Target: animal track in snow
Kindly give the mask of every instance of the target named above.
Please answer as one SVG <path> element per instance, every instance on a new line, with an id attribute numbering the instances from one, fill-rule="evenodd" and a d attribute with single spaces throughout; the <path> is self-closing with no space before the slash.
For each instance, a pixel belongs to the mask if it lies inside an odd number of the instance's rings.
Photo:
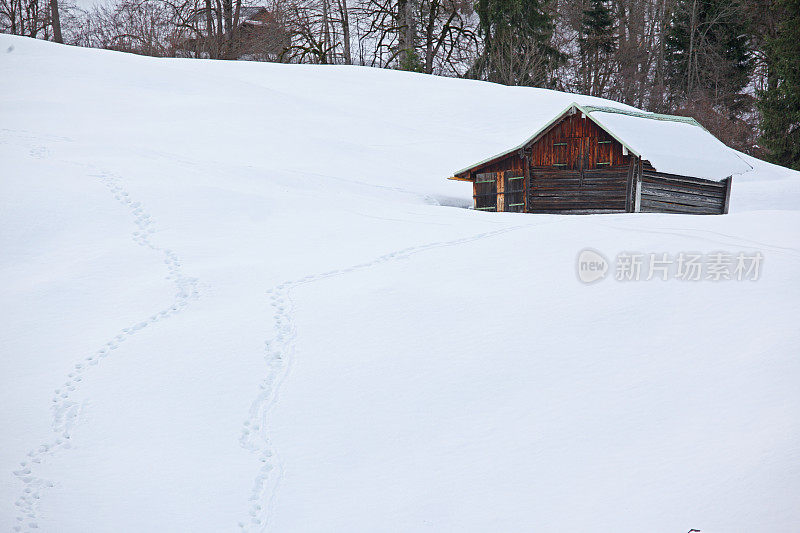
<path id="1" fill-rule="evenodd" d="M 283 282 L 268 290 L 267 295 L 273 310 L 275 335 L 264 343 L 264 357 L 267 364 L 267 371 L 259 386 L 260 390 L 252 403 L 247 418 L 243 423 L 239 441 L 241 446 L 257 455 L 261 465 L 253 484 L 247 517 L 238 523 L 242 531 L 263 531 L 267 529 L 274 510 L 274 498 L 283 476 L 283 470 L 277 454 L 272 445 L 268 429 L 269 414 L 276 401 L 280 386 L 288 371 L 294 349 L 296 330 L 291 314 L 292 304 L 290 293 L 296 287 L 328 278 L 371 268 L 390 261 L 406 259 L 415 254 L 433 249 L 454 246 L 483 239 L 538 224 L 526 224 L 499 229 L 449 241 L 440 241 L 409 247 L 382 255 L 371 261 L 357 264 L 343 269 L 336 269 Z"/>
<path id="2" fill-rule="evenodd" d="M 85 375 L 129 338 L 142 330 L 183 310 L 190 301 L 198 297 L 197 279 L 184 275 L 179 257 L 171 250 L 156 245 L 149 237 L 155 232 L 152 217 L 146 213 L 140 203 L 131 200 L 119 177 L 107 172 L 101 172 L 93 175 L 105 185 L 119 202 L 128 208 L 137 229 L 133 232 L 132 237 L 135 243 L 163 256 L 168 272 L 167 279 L 172 281 L 175 291 L 174 300 L 169 306 L 154 313 L 145 319 L 121 330 L 94 352 L 73 365 L 62 385 L 55 389 L 51 402 L 52 418 L 51 428 L 52 432 L 48 440 L 29 451 L 24 460 L 19 463 L 20 468 L 12 473 L 24 484 L 22 492 L 15 502 L 16 514 L 13 531 L 38 529 L 37 515 L 38 505 L 45 489 L 54 487 L 54 483 L 36 475 L 37 467 L 58 451 L 69 449 L 72 445 L 71 434 L 81 415 L 81 404 L 72 398 L 78 391 Z M 31 156 L 46 156 L 47 152 L 34 154 L 31 150 Z"/>
<path id="3" fill-rule="evenodd" d="M 29 155 L 34 158 L 39 159 L 44 159 L 48 157 L 49 153 L 48 149 L 43 146 L 33 146 L 29 151 Z"/>

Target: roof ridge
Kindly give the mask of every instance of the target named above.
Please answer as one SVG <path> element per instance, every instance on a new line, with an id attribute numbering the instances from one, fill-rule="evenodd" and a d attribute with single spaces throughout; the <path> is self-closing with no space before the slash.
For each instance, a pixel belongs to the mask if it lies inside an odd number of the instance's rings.
<path id="1" fill-rule="evenodd" d="M 583 105 L 582 108 L 588 112 L 601 112 L 621 114 L 641 118 L 656 120 L 677 122 L 690 124 L 705 129 L 697 120 L 691 117 L 654 113 L 643 111 L 621 109 L 616 107 L 604 106 Z"/>

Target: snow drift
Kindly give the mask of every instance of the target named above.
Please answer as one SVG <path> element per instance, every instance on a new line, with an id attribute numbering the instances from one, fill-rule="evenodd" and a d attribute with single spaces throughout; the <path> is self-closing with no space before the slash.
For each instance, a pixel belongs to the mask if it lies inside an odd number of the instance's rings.
<path id="1" fill-rule="evenodd" d="M 2 428 L 0 528 L 51 531 L 506 531 L 791 532 L 800 521 L 799 348 L 800 188 L 799 174 L 742 155 L 754 169 L 734 179 L 731 215 L 712 217 L 673 215 L 559 216 L 472 212 L 469 185 L 444 180 L 453 170 L 514 145 L 571 102 L 604 106 L 609 101 L 548 91 L 363 68 L 153 59 L 0 35 L 0 216 Z M 574 258 L 588 246 L 611 258 L 620 253 L 761 252 L 763 268 L 758 281 L 660 281 L 579 283 Z"/>

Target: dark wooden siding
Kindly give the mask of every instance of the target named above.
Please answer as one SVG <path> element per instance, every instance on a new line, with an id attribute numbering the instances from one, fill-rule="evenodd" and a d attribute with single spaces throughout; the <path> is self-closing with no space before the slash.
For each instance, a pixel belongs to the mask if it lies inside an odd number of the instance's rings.
<path id="1" fill-rule="evenodd" d="M 614 167 L 585 170 L 560 169 L 551 167 L 536 167 L 531 169 L 529 190 L 528 211 L 533 212 L 565 213 L 588 212 L 624 212 L 628 206 L 629 167 L 623 165 Z"/>
<path id="2" fill-rule="evenodd" d="M 496 211 L 497 202 L 497 190 L 496 173 L 476 173 L 473 189 L 475 194 L 473 194 L 475 209 L 479 210 Z"/>
<path id="3" fill-rule="evenodd" d="M 533 142 L 521 149 L 469 169 L 459 176 L 474 180 L 475 208 L 483 210 L 565 213 L 646 212 L 713 214 L 727 213 L 730 190 L 730 180 L 721 183 L 702 179 L 659 173 L 646 161 L 627 153 L 619 142 L 590 119 L 578 112 L 563 117 Z"/>
<path id="4" fill-rule="evenodd" d="M 523 151 L 512 153 L 473 168 L 469 176 L 476 181 L 475 208 L 490 211 L 492 204 L 499 211 L 559 212 L 590 212 L 623 211 L 629 207 L 629 179 L 628 165 L 632 158 L 623 154 L 622 145 L 588 118 L 578 113 L 565 117 Z M 495 177 L 495 186 L 491 193 L 487 184 L 477 185 L 478 181 L 484 182 L 492 173 Z M 496 204 L 489 203 L 489 195 L 494 193 L 497 197 Z M 527 179 L 517 180 L 527 174 Z"/>
<path id="5" fill-rule="evenodd" d="M 630 190 L 632 156 L 623 155 L 623 146 L 588 118 L 583 118 L 580 112 L 566 117 L 555 125 L 531 146 L 531 165 L 528 192 L 528 212 L 574 213 L 621 212 L 632 209 Z"/>
<path id="6" fill-rule="evenodd" d="M 727 198 L 729 194 L 730 179 L 719 182 L 697 178 L 667 174 L 645 169 L 642 174 L 640 211 L 645 212 L 653 212 L 699 214 L 722 214 L 727 212 Z"/>
<path id="7" fill-rule="evenodd" d="M 545 167 L 552 166 L 568 169 L 575 169 L 581 166 L 586 169 L 591 169 L 624 165 L 628 163 L 628 156 L 623 156 L 622 145 L 588 118 L 582 118 L 580 112 L 566 117 L 556 124 L 531 146 L 530 160 L 533 167 Z"/>
<path id="8" fill-rule="evenodd" d="M 514 153 L 508 155 L 503 158 L 481 167 L 480 172 L 500 172 L 508 170 L 515 170 L 522 171 L 524 168 L 524 162 L 518 153 Z"/>
<path id="9" fill-rule="evenodd" d="M 525 212 L 525 175 L 523 171 L 511 170 L 503 172 L 503 179 L 504 183 L 503 192 L 503 210 L 510 212 Z"/>
<path id="10" fill-rule="evenodd" d="M 480 172 L 475 174 L 473 190 L 473 194 L 475 209 L 489 211 L 525 212 L 525 173 L 521 170 L 507 170 L 496 172 Z"/>

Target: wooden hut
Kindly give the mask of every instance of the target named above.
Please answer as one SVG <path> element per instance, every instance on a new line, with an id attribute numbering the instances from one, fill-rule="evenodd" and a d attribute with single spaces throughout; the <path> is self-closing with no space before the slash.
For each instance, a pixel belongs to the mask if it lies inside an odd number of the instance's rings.
<path id="1" fill-rule="evenodd" d="M 752 168 L 732 150 L 725 146 L 692 118 L 648 113 L 630 109 L 581 105 L 573 103 L 520 145 L 457 172 L 451 179 L 473 182 L 474 209 L 488 211 L 579 214 L 633 212 L 650 212 L 708 214 L 728 213 L 733 174 L 744 173 Z"/>
<path id="2" fill-rule="evenodd" d="M 282 53 L 291 45 L 291 33 L 282 20 L 278 11 L 259 6 L 243 6 L 239 10 L 236 36 L 226 53 L 228 59 L 256 59 L 280 62 Z M 182 54 L 197 57 L 209 57 L 211 51 L 220 47 L 218 33 L 225 14 L 219 8 L 219 3 L 217 7 L 201 8 L 195 11 L 181 30 L 176 40 L 176 48 Z M 225 34 L 226 39 L 231 37 L 229 27 Z"/>

